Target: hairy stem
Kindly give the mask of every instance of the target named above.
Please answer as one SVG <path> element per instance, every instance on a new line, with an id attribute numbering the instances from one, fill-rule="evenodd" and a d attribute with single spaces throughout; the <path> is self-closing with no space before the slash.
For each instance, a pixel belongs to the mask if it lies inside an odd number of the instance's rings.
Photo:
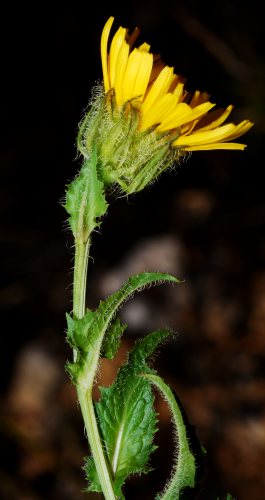
<path id="1" fill-rule="evenodd" d="M 94 460 L 104 496 L 106 500 L 115 500 L 115 494 L 114 494 L 112 482 L 109 470 L 106 462 L 98 429 L 92 397 L 91 390 L 87 391 L 78 385 L 77 389 L 79 401 L 85 425 L 87 435 L 91 450 Z"/>
<path id="2" fill-rule="evenodd" d="M 83 317 L 85 313 L 86 286 L 87 274 L 87 270 L 89 254 L 90 242 L 89 237 L 86 242 L 75 239 L 75 251 L 74 274 L 73 299 L 73 313 L 75 317 L 79 319 Z"/>
<path id="3" fill-rule="evenodd" d="M 85 425 L 88 440 L 95 463 L 102 490 L 106 500 L 115 500 L 112 482 L 103 450 L 94 409 L 92 397 L 92 388 L 97 366 L 92 366 L 93 373 L 89 373 L 90 387 L 85 388 L 79 384 L 77 387 L 77 393 Z M 85 313 L 86 285 L 88 260 L 89 256 L 90 241 L 89 239 L 85 242 L 76 238 L 75 245 L 74 281 L 73 294 L 73 313 L 75 317 L 79 319 L 83 317 Z M 74 360 L 76 360 L 76 352 L 74 349 Z"/>

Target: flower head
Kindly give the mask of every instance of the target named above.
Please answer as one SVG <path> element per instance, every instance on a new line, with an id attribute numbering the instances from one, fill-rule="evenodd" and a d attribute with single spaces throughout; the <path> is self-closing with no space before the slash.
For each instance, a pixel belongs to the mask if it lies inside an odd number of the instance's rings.
<path id="1" fill-rule="evenodd" d="M 101 40 L 101 53 L 105 93 L 114 90 L 117 107 L 121 106 L 130 101 L 140 114 L 139 130 L 145 130 L 153 126 L 158 133 L 176 130 L 179 137 L 173 141 L 173 146 L 182 148 L 188 151 L 214 149 L 245 149 L 245 144 L 230 142 L 247 132 L 254 125 L 246 119 L 237 125 L 232 123 L 224 124 L 233 109 L 231 105 L 224 110 L 220 110 L 209 112 L 216 105 L 209 101 L 209 94 L 197 91 L 191 96 L 185 91 L 182 79 L 174 73 L 174 68 L 162 64 L 160 60 L 150 53 L 150 46 L 146 42 L 137 48 L 132 47 L 135 37 L 135 31 L 130 38 L 126 29 L 121 27 L 117 30 L 112 39 L 109 52 L 107 47 L 110 31 L 114 18 L 110 17 L 104 27 Z"/>
<path id="2" fill-rule="evenodd" d="M 141 190 L 164 170 L 175 163 L 189 151 L 219 149 L 229 149 L 242 150 L 246 145 L 232 142 L 249 130 L 253 125 L 248 119 L 237 124 L 225 122 L 233 108 L 230 104 L 225 110 L 212 110 L 215 104 L 210 101 L 208 93 L 197 91 L 191 95 L 185 90 L 183 78 L 174 73 L 174 68 L 164 65 L 159 57 L 150 53 L 150 45 L 145 43 L 134 49 L 134 45 L 140 30 L 136 29 L 129 35 L 127 28 L 119 27 L 109 43 L 110 33 L 114 18 L 110 16 L 103 29 L 101 39 L 101 53 L 104 88 L 98 86 L 90 104 L 90 110 L 81 124 L 78 142 L 79 149 L 87 158 L 96 147 L 99 160 L 99 174 L 105 185 L 118 184 L 126 194 Z"/>

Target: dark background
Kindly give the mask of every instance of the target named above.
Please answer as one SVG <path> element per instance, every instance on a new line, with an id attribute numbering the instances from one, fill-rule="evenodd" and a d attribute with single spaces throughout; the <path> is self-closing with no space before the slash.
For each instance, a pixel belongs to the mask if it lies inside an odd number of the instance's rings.
<path id="1" fill-rule="evenodd" d="M 234 120 L 251 119 L 256 125 L 241 141 L 249 145 L 245 152 L 228 151 L 196 152 L 185 162 L 143 192 L 126 199 L 109 196 L 110 208 L 99 233 L 95 233 L 88 279 L 88 305 L 95 307 L 99 299 L 114 290 L 131 273 L 150 270 L 169 271 L 186 280 L 180 287 L 164 286 L 144 292 L 127 305 L 122 313 L 129 326 L 119 357 L 113 364 L 103 363 L 99 383 L 109 384 L 118 366 L 134 339 L 152 329 L 166 325 L 179 332 L 176 339 L 162 349 L 154 365 L 176 390 L 197 433 L 208 452 L 206 475 L 199 498 L 213 500 L 229 491 L 240 500 L 262 500 L 264 496 L 265 415 L 264 400 L 265 317 L 264 220 L 265 213 L 262 151 L 264 139 L 264 61 L 261 43 L 264 27 L 257 1 L 244 4 L 235 0 L 209 4 L 189 0 L 176 2 L 124 2 L 122 9 L 111 5 L 75 2 L 51 5 L 44 3 L 13 5 L 2 16 L 2 96 L 1 198 L 1 315 L 2 333 L 1 366 L 1 446 L 0 496 L 5 500 L 79 499 L 90 497 L 82 493 L 85 484 L 80 468 L 87 448 L 75 392 L 64 371 L 65 360 L 72 355 L 65 341 L 65 311 L 70 310 L 73 257 L 72 239 L 65 223 L 66 215 L 60 204 L 66 185 L 79 169 L 75 146 L 77 129 L 95 80 L 101 79 L 99 44 L 102 27 L 110 14 L 115 16 L 116 26 L 141 27 L 141 40 L 151 43 L 152 51 L 160 52 L 164 61 L 187 78 L 187 90 L 207 90 L 220 106 L 235 105 Z M 160 433 L 155 440 L 162 445 L 152 459 L 153 472 L 147 477 L 130 479 L 125 489 L 126 499 L 152 499 L 162 487 L 169 473 L 173 447 L 168 413 L 164 404 L 158 397 L 157 409 L 161 416 Z"/>

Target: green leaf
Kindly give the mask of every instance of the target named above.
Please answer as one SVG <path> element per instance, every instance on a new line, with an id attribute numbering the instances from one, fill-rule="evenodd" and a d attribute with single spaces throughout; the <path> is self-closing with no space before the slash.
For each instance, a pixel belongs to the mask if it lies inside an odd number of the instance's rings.
<path id="1" fill-rule="evenodd" d="M 83 351 L 87 350 L 89 346 L 87 333 L 91 325 L 95 318 L 95 312 L 91 311 L 92 310 L 87 310 L 85 315 L 82 319 L 73 318 L 70 314 L 66 313 L 67 325 L 67 339 L 71 346 L 76 349 Z"/>
<path id="2" fill-rule="evenodd" d="M 95 147 L 90 157 L 85 160 L 78 176 L 67 186 L 66 197 L 64 206 L 69 215 L 69 223 L 75 238 L 86 241 L 94 228 L 100 225 L 99 219 L 106 213 L 108 205 L 105 198 L 103 182 L 99 180 L 97 169 L 97 153 Z"/>
<path id="3" fill-rule="evenodd" d="M 174 457 L 175 461 L 171 477 L 165 487 L 164 491 L 156 496 L 156 500 L 178 500 L 184 488 L 195 488 L 195 479 L 196 469 L 195 458 L 191 451 L 187 435 L 186 427 L 182 415 L 181 411 L 172 391 L 169 387 L 159 376 L 152 374 L 144 374 L 142 378 L 146 379 L 156 386 L 166 400 L 170 408 L 172 414 L 172 418 L 176 431 L 176 453 Z"/>
<path id="4" fill-rule="evenodd" d="M 138 371 L 142 370 L 146 371 L 148 367 L 146 364 L 146 360 L 152 356 L 154 352 L 161 343 L 169 337 L 173 335 L 169 329 L 161 329 L 163 330 L 158 330 L 149 334 L 142 338 L 137 340 L 134 348 L 131 352 L 129 358 L 132 364 L 136 366 Z"/>
<path id="5" fill-rule="evenodd" d="M 67 339 L 69 343 L 77 353 L 76 361 L 66 363 L 66 370 L 69 374 L 73 382 L 77 383 L 79 377 L 82 373 L 84 365 L 89 352 L 90 358 L 94 350 L 94 346 L 96 342 L 97 332 L 91 326 L 95 319 L 95 312 L 88 309 L 84 317 L 80 319 L 73 317 L 67 313 L 66 315 L 67 323 Z"/>
<path id="6" fill-rule="evenodd" d="M 113 316 L 117 311 L 121 304 L 125 301 L 137 290 L 141 289 L 150 284 L 154 284 L 166 282 L 170 282 L 181 283 L 181 281 L 174 277 L 170 275 L 162 273 L 150 273 L 146 272 L 141 274 L 130 277 L 122 286 L 119 290 L 105 300 L 101 302 L 98 308 L 97 312 L 98 316 L 109 324 Z"/>
<path id="7" fill-rule="evenodd" d="M 136 290 L 142 289 L 146 286 L 152 284 L 162 283 L 167 281 L 170 282 L 180 283 L 180 280 L 170 275 L 162 273 L 141 273 L 141 274 L 130 277 L 122 286 L 119 290 L 100 303 L 98 308 L 95 312 L 95 318 L 91 328 L 96 332 L 94 337 L 103 337 L 106 332 L 105 342 L 108 343 L 108 338 L 112 331 L 107 329 L 111 323 L 120 306 L 134 294 Z"/>
<path id="8" fill-rule="evenodd" d="M 126 324 L 121 323 L 120 319 L 119 318 L 115 320 L 114 320 L 112 324 L 111 324 L 103 341 L 102 351 L 101 353 L 102 357 L 108 358 L 109 359 L 113 359 L 116 355 L 120 345 L 121 338 L 127 326 Z"/>
<path id="9" fill-rule="evenodd" d="M 68 335 L 69 342 L 76 348 L 78 355 L 74 363 L 68 363 L 67 369 L 75 383 L 80 383 L 88 389 L 92 388 L 93 383 L 98 364 L 100 354 L 102 347 L 104 355 L 104 344 L 107 345 L 108 355 L 114 354 L 119 344 L 117 330 L 121 333 L 121 328 L 115 327 L 116 339 L 112 345 L 113 339 L 111 340 L 113 332 L 110 326 L 118 309 L 125 300 L 128 300 L 133 293 L 147 285 L 154 283 L 161 283 L 166 281 L 178 283 L 181 282 L 176 278 L 167 274 L 159 273 L 144 273 L 130 277 L 119 290 L 103 301 L 101 301 L 96 311 L 88 311 L 83 319 L 72 318 L 68 319 L 69 330 Z"/>
<path id="10" fill-rule="evenodd" d="M 149 381 L 137 375 L 141 373 L 152 373 L 151 369 L 146 363 L 146 359 L 150 357 L 158 345 L 172 333 L 167 330 L 160 330 L 152 333 L 137 342 L 129 357 L 127 364 L 121 368 L 115 381 L 110 388 L 101 388 L 101 397 L 100 402 L 96 404 L 96 411 L 102 438 L 114 479 L 114 486 L 115 494 L 120 498 L 124 498 L 121 489 L 126 478 L 131 474 L 148 472 L 147 463 L 151 453 L 156 447 L 153 443 L 153 438 L 157 429 L 156 424 L 157 420 L 153 405 L 154 399 Z M 95 470 L 91 465 L 87 473 L 90 483 L 90 490 L 96 491 Z"/>
<path id="11" fill-rule="evenodd" d="M 89 488 L 88 486 L 87 491 L 91 491 L 101 493 L 102 491 L 95 465 L 95 463 L 92 457 L 88 457 L 85 459 L 85 463 L 83 468 L 85 471 L 86 478 L 89 483 Z"/>

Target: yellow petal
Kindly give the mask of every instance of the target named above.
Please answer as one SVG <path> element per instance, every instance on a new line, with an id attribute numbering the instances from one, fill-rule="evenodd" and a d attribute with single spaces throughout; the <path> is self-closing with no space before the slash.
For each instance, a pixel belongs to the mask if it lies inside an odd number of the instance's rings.
<path id="1" fill-rule="evenodd" d="M 145 114 L 151 107 L 158 98 L 166 93 L 175 77 L 174 78 L 173 71 L 172 67 L 165 66 L 159 74 L 157 78 L 152 85 L 142 105 L 142 113 Z"/>
<path id="2" fill-rule="evenodd" d="M 189 106 L 193 108 L 207 101 L 209 101 L 210 95 L 206 92 L 195 91 L 195 92 L 190 102 L 189 101 Z"/>
<path id="3" fill-rule="evenodd" d="M 134 86 L 137 75 L 140 68 L 142 57 L 142 53 L 138 49 L 134 49 L 130 54 L 128 60 L 123 80 L 123 102 L 127 102 L 128 100 L 132 99 Z"/>
<path id="4" fill-rule="evenodd" d="M 160 132 L 172 129 L 177 128 L 189 122 L 194 120 L 208 112 L 215 104 L 208 102 L 200 105 L 192 109 L 190 106 L 185 103 L 181 103 L 177 104 L 174 110 L 160 125 L 157 130 Z"/>
<path id="5" fill-rule="evenodd" d="M 207 115 L 203 121 L 206 119 L 208 123 L 209 124 L 202 127 L 201 127 L 199 122 L 197 130 L 201 132 L 204 131 L 211 130 L 218 127 L 224 123 L 224 122 L 230 114 L 233 108 L 234 107 L 230 104 L 222 114 L 216 119 L 211 121 L 211 115 L 215 113 L 215 111 L 212 112 L 208 114 Z"/>
<path id="6" fill-rule="evenodd" d="M 107 50 L 108 40 L 110 32 L 114 19 L 113 15 L 107 21 L 104 26 L 101 37 L 101 53 L 102 67 L 103 75 L 104 87 L 106 92 L 110 89 L 110 85 L 108 73 L 108 55 Z"/>
<path id="7" fill-rule="evenodd" d="M 176 87 L 173 93 L 177 98 L 177 102 L 180 102 L 183 96 L 183 94 L 184 84 L 181 82 L 179 82 Z"/>
<path id="8" fill-rule="evenodd" d="M 152 54 L 144 51 L 140 51 L 139 49 L 134 49 L 129 56 L 126 69 L 124 76 L 123 83 L 123 102 L 130 100 L 135 97 L 143 96 L 146 90 L 149 78 L 151 73 L 153 60 Z"/>
<path id="9" fill-rule="evenodd" d="M 142 51 L 149 52 L 150 48 L 150 45 L 145 42 L 146 43 L 144 43 L 138 47 L 138 50 Z"/>
<path id="10" fill-rule="evenodd" d="M 149 82 L 150 89 L 151 87 L 151 85 L 156 79 L 162 70 L 165 66 L 163 62 L 159 59 L 155 60 L 155 57 L 157 56 L 153 55 L 154 59 L 153 66 Z"/>
<path id="11" fill-rule="evenodd" d="M 174 110 L 171 110 L 171 112 L 161 124 L 157 129 L 158 132 L 160 132 L 174 128 L 178 126 L 178 123 L 181 123 L 183 119 L 184 120 L 191 115 L 192 111 L 188 104 L 184 103 L 180 103 L 175 106 Z M 176 123 L 175 127 L 172 125 L 173 121 L 174 119 L 174 123 Z M 190 118 L 187 119 L 190 120 Z"/>
<path id="12" fill-rule="evenodd" d="M 235 125 L 231 123 L 218 128 L 214 130 L 202 132 L 196 132 L 190 135 L 181 136 L 175 141 L 174 145 L 181 146 L 191 146 L 207 144 L 213 143 L 230 139 L 231 136 L 236 127 Z"/>
<path id="13" fill-rule="evenodd" d="M 141 130 L 144 130 L 154 125 L 159 124 L 170 111 L 176 102 L 177 97 L 171 93 L 167 93 L 156 100 L 151 109 L 146 113 L 142 117 L 140 127 Z"/>
<path id="14" fill-rule="evenodd" d="M 147 52 L 142 52 L 141 55 L 141 61 L 140 66 L 138 72 L 136 76 L 133 92 L 133 97 L 137 97 L 140 103 L 143 100 L 148 84 L 150 77 L 152 69 L 153 63 L 153 55 Z"/>
<path id="15" fill-rule="evenodd" d="M 228 150 L 243 150 L 247 147 L 245 144 L 233 143 L 223 142 L 225 143 L 217 143 L 202 145 L 193 146 L 185 147 L 185 150 L 188 151 L 211 150 L 219 150 L 223 149 Z M 176 143 L 172 144 L 175 145 L 175 144 Z"/>
<path id="16" fill-rule="evenodd" d="M 195 120 L 191 121 L 181 127 L 181 136 L 187 135 L 191 133 L 195 128 L 196 126 L 200 121 L 200 119 Z"/>
<path id="17" fill-rule="evenodd" d="M 119 107 L 123 104 L 123 84 L 124 76 L 128 60 L 129 54 L 129 44 L 124 41 L 120 49 L 118 57 L 116 64 L 115 78 L 114 85 L 116 100 L 116 101 Z"/>
<path id="18" fill-rule="evenodd" d="M 248 120 L 243 120 L 245 121 L 240 122 L 235 128 L 232 134 L 230 135 L 229 136 L 229 140 L 231 139 L 233 140 L 239 137 L 247 132 L 254 124 Z"/>
<path id="19" fill-rule="evenodd" d="M 174 78 L 171 83 L 170 88 L 169 86 L 168 92 L 172 93 L 174 92 L 176 88 L 178 83 L 179 83 L 179 79 L 178 75 L 174 74 L 173 76 Z"/>
<path id="20" fill-rule="evenodd" d="M 121 27 L 120 27 L 115 34 L 112 40 L 109 56 L 109 74 L 110 88 L 114 88 L 116 65 L 119 54 L 119 52 L 122 46 L 125 39 L 126 33 L 126 29 Z"/>

